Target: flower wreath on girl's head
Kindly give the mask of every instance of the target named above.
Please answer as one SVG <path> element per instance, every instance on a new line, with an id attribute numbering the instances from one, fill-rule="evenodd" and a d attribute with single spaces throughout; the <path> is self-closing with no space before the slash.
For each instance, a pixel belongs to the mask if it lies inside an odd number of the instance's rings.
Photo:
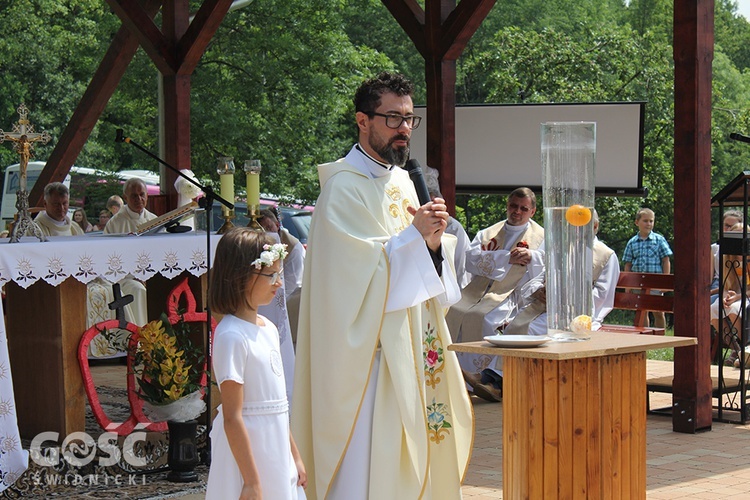
<path id="1" fill-rule="evenodd" d="M 288 253 L 286 249 L 287 245 L 278 243 L 273 245 L 265 244 L 263 248 L 264 250 L 259 257 L 251 263 L 258 271 L 263 267 L 271 267 L 275 261 L 285 259 Z"/>

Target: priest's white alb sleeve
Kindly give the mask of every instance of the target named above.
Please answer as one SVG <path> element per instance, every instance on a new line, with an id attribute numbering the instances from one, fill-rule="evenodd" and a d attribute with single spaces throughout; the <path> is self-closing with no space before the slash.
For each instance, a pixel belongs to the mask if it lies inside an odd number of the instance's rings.
<path id="1" fill-rule="evenodd" d="M 390 312 L 408 308 L 416 305 L 430 298 L 438 296 L 446 292 L 443 282 L 437 273 L 424 240 L 419 232 L 415 227 L 410 225 L 403 231 L 393 236 L 386 242 L 385 247 L 390 262 L 390 281 L 386 312 Z M 445 275 L 446 269 L 444 260 L 443 274 Z M 452 276 L 453 272 L 449 270 L 447 275 Z"/>

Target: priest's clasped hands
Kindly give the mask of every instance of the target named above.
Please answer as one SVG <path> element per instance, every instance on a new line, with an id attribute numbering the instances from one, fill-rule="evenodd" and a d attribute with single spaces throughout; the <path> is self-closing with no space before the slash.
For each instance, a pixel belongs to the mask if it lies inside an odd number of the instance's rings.
<path id="1" fill-rule="evenodd" d="M 418 230 L 425 240 L 430 249 L 437 252 L 440 247 L 441 242 L 441 238 L 446 228 L 449 215 L 445 204 L 445 200 L 436 196 L 432 201 L 425 204 L 417 209 L 409 205 L 408 210 L 413 217 L 412 225 Z"/>

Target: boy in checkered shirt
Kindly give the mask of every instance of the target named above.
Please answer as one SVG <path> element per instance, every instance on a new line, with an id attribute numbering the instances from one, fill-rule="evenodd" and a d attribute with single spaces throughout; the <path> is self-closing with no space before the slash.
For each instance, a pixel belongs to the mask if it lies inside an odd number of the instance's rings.
<path id="1" fill-rule="evenodd" d="M 639 228 L 639 232 L 629 240 L 626 246 L 622 261 L 624 262 L 624 271 L 670 274 L 671 270 L 670 257 L 673 253 L 665 238 L 660 234 L 653 232 L 655 217 L 654 212 L 647 208 L 641 208 L 636 215 L 635 224 Z M 664 312 L 653 312 L 655 326 L 659 328 L 666 328 L 666 321 Z M 655 294 L 663 292 L 651 291 Z M 648 326 L 648 319 L 646 319 L 646 326 Z"/>

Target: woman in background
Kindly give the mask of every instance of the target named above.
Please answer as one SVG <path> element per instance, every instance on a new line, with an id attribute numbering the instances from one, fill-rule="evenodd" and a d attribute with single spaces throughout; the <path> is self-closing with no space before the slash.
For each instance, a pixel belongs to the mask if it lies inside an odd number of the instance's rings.
<path id="1" fill-rule="evenodd" d="M 85 233 L 94 231 L 93 225 L 88 222 L 87 217 L 83 208 L 76 208 L 73 215 L 73 219 L 81 228 Z"/>

